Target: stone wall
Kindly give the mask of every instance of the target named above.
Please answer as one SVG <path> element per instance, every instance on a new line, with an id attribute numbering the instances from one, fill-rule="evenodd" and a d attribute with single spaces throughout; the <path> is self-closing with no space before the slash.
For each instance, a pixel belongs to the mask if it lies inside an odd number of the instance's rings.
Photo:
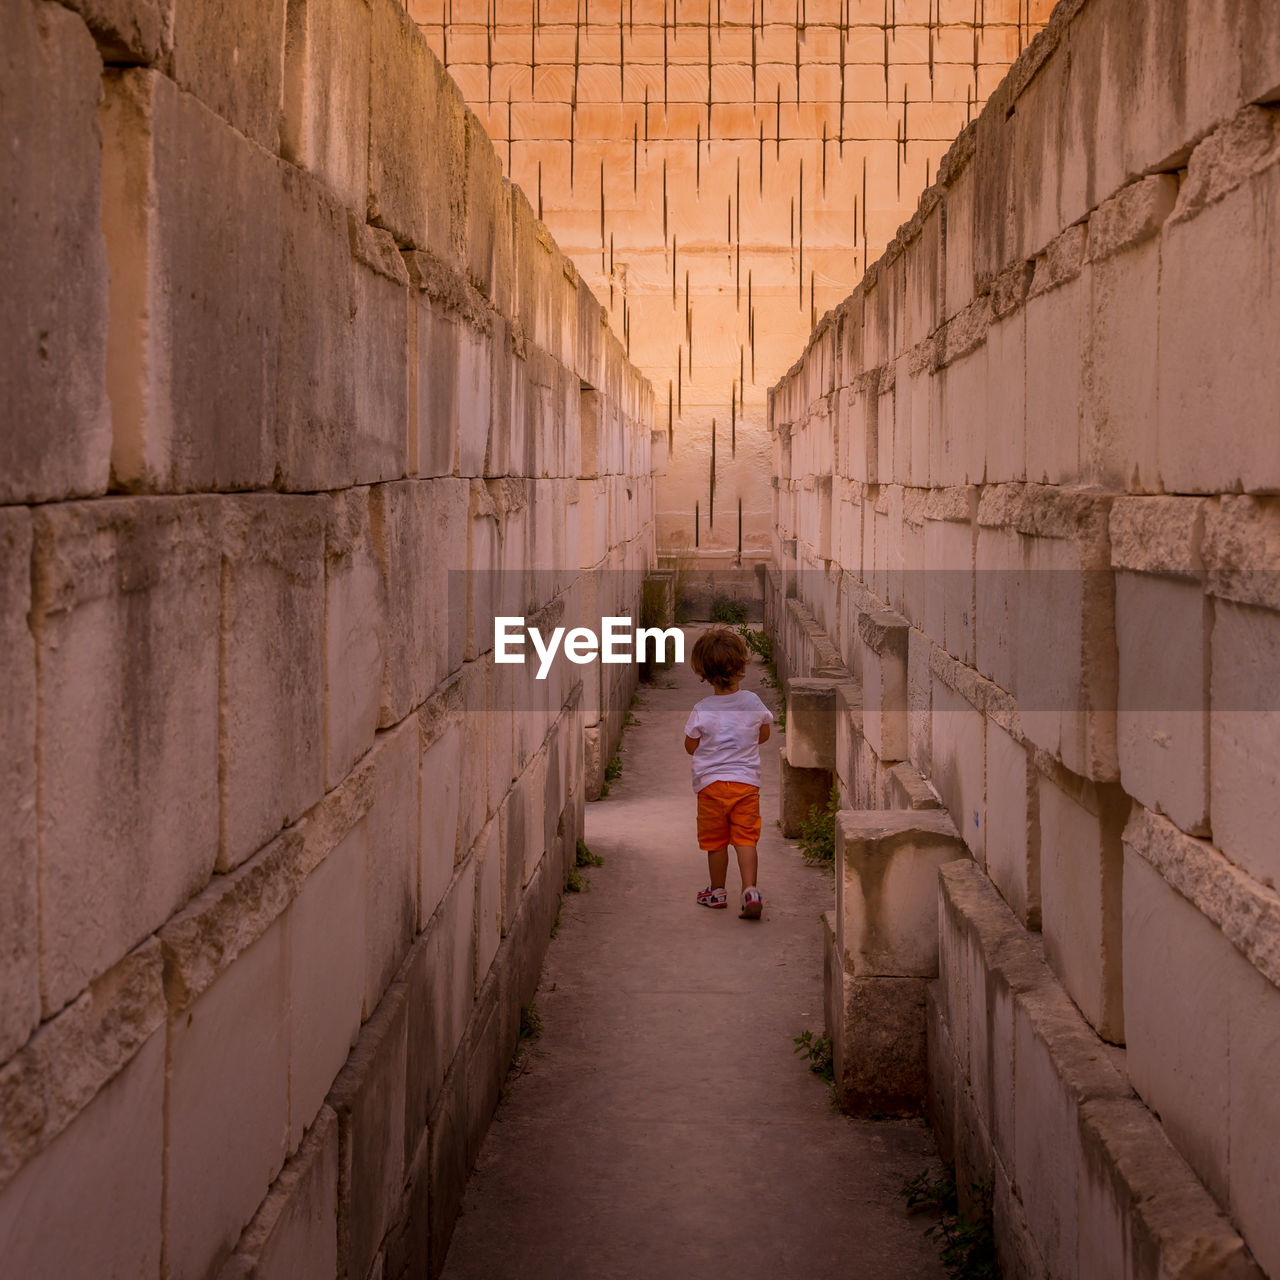
<path id="1" fill-rule="evenodd" d="M 0 352 L 6 423 L 0 438 L 0 728 L 0 1255 L 5 1273 L 27 1277 L 402 1276 L 438 1273 L 465 1178 L 496 1102 L 583 822 L 585 738 L 617 736 L 632 666 L 602 691 L 598 667 L 573 667 L 538 685 L 530 668 L 493 665 L 491 579 L 527 614 L 579 607 L 629 613 L 653 551 L 652 393 L 608 330 L 605 313 L 501 171 L 490 142 L 399 3 L 361 0 L 3 0 L 0 184 L 6 195 Z"/>
<path id="2" fill-rule="evenodd" d="M 916 213 L 855 292 L 817 326 L 804 357 L 771 392 L 777 526 L 767 605 L 787 675 L 855 678 L 857 698 L 839 690 L 834 763 L 846 803 L 859 809 L 919 807 L 901 781 L 904 762 L 950 813 L 969 856 L 940 870 L 938 981 L 928 1007 L 932 1109 L 964 1191 L 989 1181 L 1006 1276 L 1280 1276 L 1280 1120 L 1272 1069 L 1280 1042 L 1280 924 L 1275 829 L 1280 813 L 1280 456 L 1276 208 L 1280 207 L 1280 39 L 1271 6 L 1248 0 L 1181 6 L 1066 0 L 953 148 Z"/>
<path id="3" fill-rule="evenodd" d="M 768 557 L 772 517 L 766 392 L 800 353 L 817 317 L 847 295 L 911 210 L 949 146 L 1049 14 L 1049 0 L 621 0 L 408 0 L 408 7 L 492 137 L 508 176 L 520 184 L 609 310 L 613 328 L 655 388 L 658 427 L 670 427 L 671 461 L 658 487 L 658 542 L 663 552 L 680 553 L 716 573 Z"/>

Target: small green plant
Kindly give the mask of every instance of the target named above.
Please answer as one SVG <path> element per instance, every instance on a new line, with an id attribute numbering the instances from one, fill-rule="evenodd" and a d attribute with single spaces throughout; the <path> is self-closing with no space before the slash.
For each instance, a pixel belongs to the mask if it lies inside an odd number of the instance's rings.
<path id="1" fill-rule="evenodd" d="M 776 669 L 774 665 L 773 643 L 772 639 L 765 631 L 752 629 L 744 622 L 736 628 L 750 651 L 762 659 L 770 667 L 776 682 Z"/>
<path id="2" fill-rule="evenodd" d="M 938 1220 L 925 1230 L 924 1235 L 938 1246 L 940 1258 L 951 1280 L 1001 1280 L 995 1253 L 991 1204 L 991 1185 L 987 1182 L 974 1183 L 972 1190 L 974 1202 L 968 1214 L 960 1212 L 956 1184 L 949 1175 L 935 1176 L 926 1171 L 904 1182 L 900 1190 L 910 1212 L 935 1214 Z"/>
<path id="3" fill-rule="evenodd" d="M 576 867 L 597 867 L 604 864 L 604 858 L 592 852 L 582 838 L 578 838 L 576 845 L 575 863 Z"/>
<path id="4" fill-rule="evenodd" d="M 620 755 L 616 752 L 605 767 L 604 775 L 606 782 L 611 782 L 617 780 L 622 774 L 623 767 Z"/>
<path id="5" fill-rule="evenodd" d="M 519 1041 L 522 1045 L 526 1041 L 539 1038 L 542 1033 L 543 1025 L 542 1019 L 535 1002 L 521 1007 L 520 1016 Z"/>
<path id="6" fill-rule="evenodd" d="M 806 1030 L 793 1038 L 794 1053 L 807 1059 L 810 1071 L 817 1075 L 828 1084 L 834 1084 L 834 1068 L 831 1038 L 824 1034 L 815 1035 L 811 1030 Z"/>
<path id="7" fill-rule="evenodd" d="M 580 893 L 585 891 L 589 886 L 588 882 L 575 862 L 569 868 L 565 885 L 565 891 L 571 893 Z"/>
<path id="8" fill-rule="evenodd" d="M 713 600 L 711 612 L 711 622 L 716 623 L 737 626 L 745 624 L 747 617 L 747 607 L 743 602 L 724 595 L 719 595 Z"/>
<path id="9" fill-rule="evenodd" d="M 832 867 L 835 856 L 835 819 L 840 807 L 839 787 L 833 785 L 824 806 L 811 806 L 808 814 L 802 823 L 798 843 L 805 861 L 812 865 Z"/>

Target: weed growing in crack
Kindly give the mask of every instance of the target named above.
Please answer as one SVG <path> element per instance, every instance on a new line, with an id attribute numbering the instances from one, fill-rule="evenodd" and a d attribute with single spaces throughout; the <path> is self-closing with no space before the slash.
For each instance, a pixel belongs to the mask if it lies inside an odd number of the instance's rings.
<path id="1" fill-rule="evenodd" d="M 834 866 L 835 850 L 835 817 L 840 808 L 839 787 L 833 786 L 824 806 L 812 806 L 802 823 L 798 843 L 805 861 L 812 865 L 830 867 Z"/>
<path id="2" fill-rule="evenodd" d="M 585 867 L 597 867 L 604 865 L 604 858 L 592 852 L 582 838 L 578 838 L 576 846 L 575 865 L 580 868 Z"/>
<path id="3" fill-rule="evenodd" d="M 793 1038 L 794 1053 L 805 1058 L 810 1070 L 828 1084 L 834 1083 L 834 1070 L 831 1038 L 824 1034 L 815 1035 L 811 1030 L 806 1030 Z"/>
<path id="4" fill-rule="evenodd" d="M 1000 1280 L 1000 1271 L 996 1262 L 991 1207 L 992 1188 L 989 1182 L 976 1182 L 972 1189 L 974 1202 L 968 1214 L 960 1212 L 956 1184 L 949 1174 L 936 1177 L 925 1171 L 904 1182 L 900 1191 L 910 1212 L 935 1214 L 938 1220 L 923 1232 L 938 1247 L 940 1259 L 951 1280 Z"/>

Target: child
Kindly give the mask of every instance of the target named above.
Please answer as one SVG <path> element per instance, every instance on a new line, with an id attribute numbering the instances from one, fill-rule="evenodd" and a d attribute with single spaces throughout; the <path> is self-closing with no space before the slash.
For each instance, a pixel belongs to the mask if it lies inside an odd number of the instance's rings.
<path id="1" fill-rule="evenodd" d="M 715 693 L 696 702 L 685 727 L 685 749 L 692 757 L 692 784 L 698 796 L 697 823 L 699 846 L 707 852 L 711 884 L 697 895 L 698 904 L 713 908 L 727 908 L 728 844 L 735 847 L 742 884 L 741 919 L 759 919 L 764 903 L 756 884 L 758 865 L 757 844 L 761 828 L 759 804 L 760 745 L 768 739 L 773 715 L 755 693 L 739 688 L 749 658 L 743 638 L 725 627 L 716 627 L 701 635 L 692 649 L 691 664 L 696 674 L 712 685 Z"/>

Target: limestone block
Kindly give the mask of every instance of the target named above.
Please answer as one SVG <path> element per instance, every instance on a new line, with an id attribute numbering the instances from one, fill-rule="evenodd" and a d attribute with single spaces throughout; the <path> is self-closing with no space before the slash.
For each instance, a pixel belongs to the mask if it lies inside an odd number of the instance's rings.
<path id="1" fill-rule="evenodd" d="M 1200 835 L 1208 834 L 1209 775 L 1207 674 L 1211 617 L 1209 602 L 1197 581 L 1125 572 L 1116 575 L 1116 630 L 1119 665 L 1117 739 L 1121 781 L 1127 791 L 1150 809 L 1169 814 L 1183 830 Z"/>
<path id="2" fill-rule="evenodd" d="M 975 532 L 972 521 L 977 505 L 977 491 L 969 486 L 947 490 L 933 490 L 926 505 L 925 536 L 925 631 L 953 656 L 968 665 L 974 665 L 976 632 L 975 605 Z"/>
<path id="3" fill-rule="evenodd" d="M 855 976 L 935 977 L 938 971 L 937 912 L 937 873 L 939 866 L 965 856 L 964 847 L 949 816 L 941 810 L 901 811 L 843 811 L 836 818 L 837 934 L 845 971 Z"/>
<path id="4" fill-rule="evenodd" d="M 1027 929 L 1040 928 L 1040 888 L 1038 798 L 1039 787 L 1029 751 L 991 718 L 986 719 L 986 790 L 987 794 L 986 871 L 1012 911 Z"/>
<path id="5" fill-rule="evenodd" d="M 489 770 L 488 754 L 495 745 L 490 733 L 490 722 L 495 713 L 491 711 L 488 696 L 489 675 L 493 669 L 483 658 L 464 664 L 458 680 L 458 695 L 462 712 L 459 760 L 459 819 L 455 859 L 460 859 L 471 847 L 488 816 Z"/>
<path id="6" fill-rule="evenodd" d="M 1280 198 L 1280 143 L 1273 112 L 1251 106 L 1203 141 L 1192 155 L 1184 188 L 1161 234 L 1159 408 L 1159 469 L 1164 488 L 1174 493 L 1274 489 L 1280 481 L 1273 408 L 1280 393 L 1280 371 L 1269 357 L 1267 335 L 1275 330 L 1280 303 L 1271 273 L 1257 270 L 1258 256 L 1270 233 L 1263 211 Z M 1240 377 L 1240 369 L 1257 370 L 1257 376 Z"/>
<path id="7" fill-rule="evenodd" d="M 510 953 L 508 949 L 490 976 L 479 996 L 475 1012 L 468 1030 L 463 1057 L 466 1073 L 468 1162 L 474 1164 L 479 1155 L 490 1120 L 497 1105 L 510 1059 L 506 1043 L 503 995 L 504 991 L 505 965 Z M 519 1027 L 519 1011 L 517 1006 L 510 1036 L 512 1049 Z"/>
<path id="8" fill-rule="evenodd" d="M 510 314 L 512 307 L 512 216 L 509 185 L 504 182 L 501 163 L 488 136 L 474 113 L 465 109 L 466 151 L 465 173 L 466 195 L 467 274 L 471 282 L 504 314 Z"/>
<path id="9" fill-rule="evenodd" d="M 987 808 L 985 765 L 985 741 L 986 717 L 962 695 L 935 676 L 932 694 L 932 747 L 929 777 L 946 807 L 955 818 L 957 830 L 978 863 L 986 866 Z"/>
<path id="10" fill-rule="evenodd" d="M 411 717 L 392 730 L 379 735 L 372 762 L 374 773 L 374 800 L 367 817 L 367 861 L 365 869 L 365 902 L 363 1006 L 366 1016 L 373 1010 L 402 962 L 417 930 L 420 820 L 419 801 L 419 729 L 416 717 Z"/>
<path id="11" fill-rule="evenodd" d="M 1275 836 L 1280 813 L 1280 675 L 1280 614 L 1220 599 L 1214 603 L 1214 616 L 1210 647 L 1210 714 L 1209 718 L 1210 818 L 1215 843 L 1226 855 L 1260 881 L 1273 888 L 1280 884 L 1280 861 Z"/>
<path id="12" fill-rule="evenodd" d="M 1124 1004 L 1122 986 L 1122 898 L 1123 860 L 1121 836 L 1130 801 L 1116 787 L 1098 786 L 1056 769 L 1051 777 L 1041 774 L 1038 780 L 1042 925 L 1047 960 L 1083 1014 L 1102 1038 L 1115 1043 L 1124 1043 Z"/>
<path id="13" fill-rule="evenodd" d="M 438 606 L 448 600 L 449 572 L 466 566 L 468 488 L 465 481 L 444 478 L 433 480 L 411 480 L 375 486 L 371 493 L 371 519 L 382 568 L 388 619 L 380 724 L 394 725 L 425 701 L 440 680 L 461 661 L 461 653 L 451 654 L 449 613 Z"/>
<path id="14" fill-rule="evenodd" d="M 458 314 L 449 310 L 418 284 L 416 295 L 411 289 L 409 318 L 411 449 L 416 455 L 416 474 L 423 477 L 453 475 L 457 459 L 458 435 L 459 374 L 458 355 L 463 320 Z M 421 280 L 420 272 L 415 265 L 414 276 Z"/>
<path id="15" fill-rule="evenodd" d="M 987 334 L 985 460 L 985 477 L 988 484 L 1026 479 L 1027 434 L 1026 405 L 1028 375 L 1027 362 L 1027 315 L 1023 307 L 992 323 Z"/>
<path id="16" fill-rule="evenodd" d="M 932 677 L 930 669 L 932 643 L 922 632 L 912 627 L 908 635 L 907 668 L 907 714 L 908 758 L 927 776 L 931 768 L 932 752 Z"/>
<path id="17" fill-rule="evenodd" d="M 988 394 L 990 359 L 984 344 L 954 360 L 931 377 L 931 396 L 928 469 L 929 483 L 935 487 L 982 482 L 985 466 L 985 438 L 989 423 Z M 961 316 L 948 328 L 964 323 Z"/>
<path id="18" fill-rule="evenodd" d="M 407 989 L 407 1054 L 406 1143 L 415 1142 L 440 1100 L 441 1090 L 468 1023 L 474 1002 L 476 864 L 473 858 L 461 863 L 438 909 L 415 945 L 405 969 Z"/>
<path id="19" fill-rule="evenodd" d="M 459 1061 L 448 1077 L 432 1115 L 428 1129 L 430 1150 L 429 1167 L 430 1257 L 445 1257 L 465 1190 L 469 1169 L 466 1126 L 466 1072 L 464 1063 Z"/>
<path id="20" fill-rule="evenodd" d="M 857 754 L 863 735 L 863 713 L 861 689 L 853 680 L 839 682 L 836 689 L 835 730 L 835 774 L 844 795 L 851 794 L 853 776 Z"/>
<path id="21" fill-rule="evenodd" d="M 36 501 L 106 492 L 111 446 L 111 420 L 105 390 L 108 290 L 107 265 L 99 228 L 102 215 L 102 158 L 97 121 L 103 67 L 91 36 L 79 19 L 57 5 L 26 2 L 8 5 L 2 75 L 11 89 L 4 102 L 4 129 L 9 142 L 0 161 L 0 187 L 7 193 L 5 234 L 0 249 L 0 268 L 7 283 L 8 302 L 0 319 L 0 347 L 6 354 L 6 429 L 0 442 L 0 502 Z M 73 294 L 62 286 L 71 277 L 79 283 Z"/>
<path id="22" fill-rule="evenodd" d="M 482 986 L 498 951 L 502 933 L 503 906 L 502 899 L 502 857 L 500 824 L 496 817 L 485 828 L 476 842 L 473 853 L 476 864 L 476 990 Z"/>
<path id="23" fill-rule="evenodd" d="M 338 1250 L 342 1275 L 368 1275 L 378 1249 L 399 1208 L 405 1164 L 404 1139 L 408 1025 L 406 987 L 400 983 L 392 987 L 365 1026 L 349 1060 L 335 1084 L 329 1101 L 339 1120 L 339 1185 Z"/>
<path id="24" fill-rule="evenodd" d="M 457 421 L 453 424 L 458 436 L 458 471 L 460 475 L 475 476 L 486 474 L 491 437 L 501 428 L 502 420 L 495 412 L 495 400 L 502 380 L 498 375 L 504 350 L 498 346 L 497 333 L 490 333 L 489 328 L 464 325 L 458 331 L 456 356 L 458 368 L 457 397 Z M 524 471 L 523 465 L 513 470 Z"/>
<path id="25" fill-rule="evenodd" d="M 888 610 L 872 613 L 860 613 L 858 617 L 859 646 L 861 655 L 863 709 L 862 726 L 867 743 L 881 761 L 891 762 L 906 759 L 908 755 L 907 663 L 910 627 L 905 618 Z"/>
<path id="26" fill-rule="evenodd" d="M 1243 1239 L 1161 1132 L 1159 1121 L 1137 1100 L 1098 1100 L 1081 1107 L 1082 1162 L 1079 1174 L 1078 1273 L 1081 1277 L 1119 1274 L 1145 1280 L 1168 1276 L 1221 1276 L 1230 1280 L 1261 1280 L 1262 1273 L 1248 1255 Z"/>
<path id="27" fill-rule="evenodd" d="M 251 0 L 175 0 L 172 73 L 177 83 L 245 135 L 269 151 L 276 151 L 280 134 L 285 36 L 285 0 L 270 0 L 264 5 Z"/>
<path id="28" fill-rule="evenodd" d="M 171 48 L 173 13 L 173 0 L 74 0 L 69 6 L 79 12 L 92 33 L 104 62 L 118 64 L 158 62 Z"/>
<path id="29" fill-rule="evenodd" d="M 836 704 L 836 682 L 831 680 L 791 679 L 786 682 L 786 725 L 785 746 L 788 763 L 794 768 L 835 770 Z"/>
<path id="30" fill-rule="evenodd" d="M 365 4 L 350 4 L 337 0 L 304 0 L 287 5 L 283 84 L 283 113 L 280 138 L 282 156 L 320 178 L 347 208 L 364 220 L 368 190 L 370 119 L 370 10 Z"/>
<path id="31" fill-rule="evenodd" d="M 168 1142 L 165 1195 L 165 1239 L 169 1273 L 176 1277 L 213 1275 L 229 1255 L 284 1163 L 289 1135 L 288 1093 L 289 1073 L 288 966 L 285 924 L 278 921 L 211 985 L 185 1014 L 170 1025 L 166 1118 Z"/>
<path id="32" fill-rule="evenodd" d="M 334 787 L 373 743 L 378 722 L 384 661 L 383 646 L 384 586 L 371 532 L 368 489 L 358 488 L 333 494 L 328 501 L 325 529 L 325 685 L 326 787 Z"/>
<path id="33" fill-rule="evenodd" d="M 787 761 L 785 750 L 778 753 L 779 767 L 779 822 L 783 835 L 789 839 L 797 839 L 812 809 L 824 809 L 827 804 L 833 782 L 833 776 L 829 770 L 791 766 Z"/>
<path id="34" fill-rule="evenodd" d="M 913 766 L 905 761 L 886 769 L 885 778 L 887 789 L 887 808 L 910 810 L 941 808 L 941 802 L 933 788 Z"/>
<path id="35" fill-rule="evenodd" d="M 409 15 L 392 0 L 373 0 L 371 38 L 369 176 L 368 220 L 389 230 L 401 246 L 428 250 L 456 268 L 463 267 L 466 241 L 466 130 L 463 101 Z"/>
<path id="36" fill-rule="evenodd" d="M 36 513 L 33 613 L 40 654 L 45 742 L 41 815 L 42 855 L 41 939 L 44 965 L 42 995 L 45 1014 L 53 1013 L 170 915 L 208 879 L 217 853 L 218 698 L 218 576 L 216 511 L 208 500 L 127 500 L 43 507 Z M 101 851 L 91 875 L 83 853 L 88 847 Z"/>
<path id="37" fill-rule="evenodd" d="M 222 817 L 218 869 L 225 871 L 240 864 L 283 826 L 296 820 L 323 794 L 324 584 L 324 499 L 253 494 L 224 499 L 219 504 L 223 530 L 223 633 L 220 798 Z"/>
<path id="38" fill-rule="evenodd" d="M 443 899 L 453 877 L 458 838 L 461 797 L 463 727 L 452 722 L 430 741 L 426 741 L 421 751 L 421 827 L 419 845 L 419 868 L 420 898 L 418 930 L 424 929 Z"/>
<path id="39" fill-rule="evenodd" d="M 1124 853 L 1125 885 L 1123 923 L 1127 1069 L 1136 1091 L 1159 1116 L 1166 1134 L 1220 1202 L 1228 1202 L 1230 1124 L 1222 1121 L 1231 1115 L 1230 1018 L 1238 955 L 1216 927 L 1165 882 L 1134 846 L 1127 846 Z"/>
<path id="40" fill-rule="evenodd" d="M 366 874 L 369 858 L 367 825 L 359 822 L 303 883 L 289 910 L 289 1075 L 290 1149 L 296 1149 L 304 1134 L 320 1114 L 322 1103 L 358 1036 L 364 1007 L 364 954 L 366 934 Z"/>
<path id="41" fill-rule="evenodd" d="M 338 1275 L 337 1221 L 338 1217 L 339 1149 L 338 1123 L 334 1112 L 326 1106 L 322 1109 L 295 1155 L 291 1158 L 239 1242 L 237 1249 L 219 1275 L 219 1280 L 286 1280 L 297 1275 Z"/>
<path id="42" fill-rule="evenodd" d="M 1086 272 L 1056 289 L 1030 297 L 1026 305 L 1026 476 L 1032 482 L 1050 484 L 1071 484 L 1079 479 L 1084 396 L 1082 387 L 1090 284 Z"/>
<path id="43" fill-rule="evenodd" d="M 24 508 L 0 510 L 0 650 L 7 655 L 0 686 L 0 739 L 8 744 L 0 771 L 0 811 L 8 815 L 0 841 L 0 863 L 7 869 L 0 895 L 0 991 L 0 1061 L 6 1061 L 40 1022 L 39 921 L 36 810 L 36 647 L 27 621 L 31 603 L 32 520 Z"/>
<path id="44" fill-rule="evenodd" d="M 110 465 L 117 484 L 133 490 L 241 489 L 270 486 L 274 475 L 278 353 L 284 327 L 281 282 L 286 165 L 259 149 L 167 78 L 146 70 L 107 74 L 104 82 L 102 222 L 113 273 L 107 379 L 114 432 Z M 220 6 L 198 3 L 186 6 L 208 17 Z M 243 9 L 257 7 L 237 4 L 229 12 L 233 18 Z M 283 21 L 283 3 L 273 5 Z"/>
<path id="45" fill-rule="evenodd" d="M 165 1035 L 156 1031 L 55 1142 L 19 1170 L 0 1195 L 0 1233 L 6 1269 L 33 1280 L 48 1280 L 84 1273 L 87 1259 L 100 1274 L 159 1275 L 162 1241 L 161 1213 L 165 1114 Z"/>

